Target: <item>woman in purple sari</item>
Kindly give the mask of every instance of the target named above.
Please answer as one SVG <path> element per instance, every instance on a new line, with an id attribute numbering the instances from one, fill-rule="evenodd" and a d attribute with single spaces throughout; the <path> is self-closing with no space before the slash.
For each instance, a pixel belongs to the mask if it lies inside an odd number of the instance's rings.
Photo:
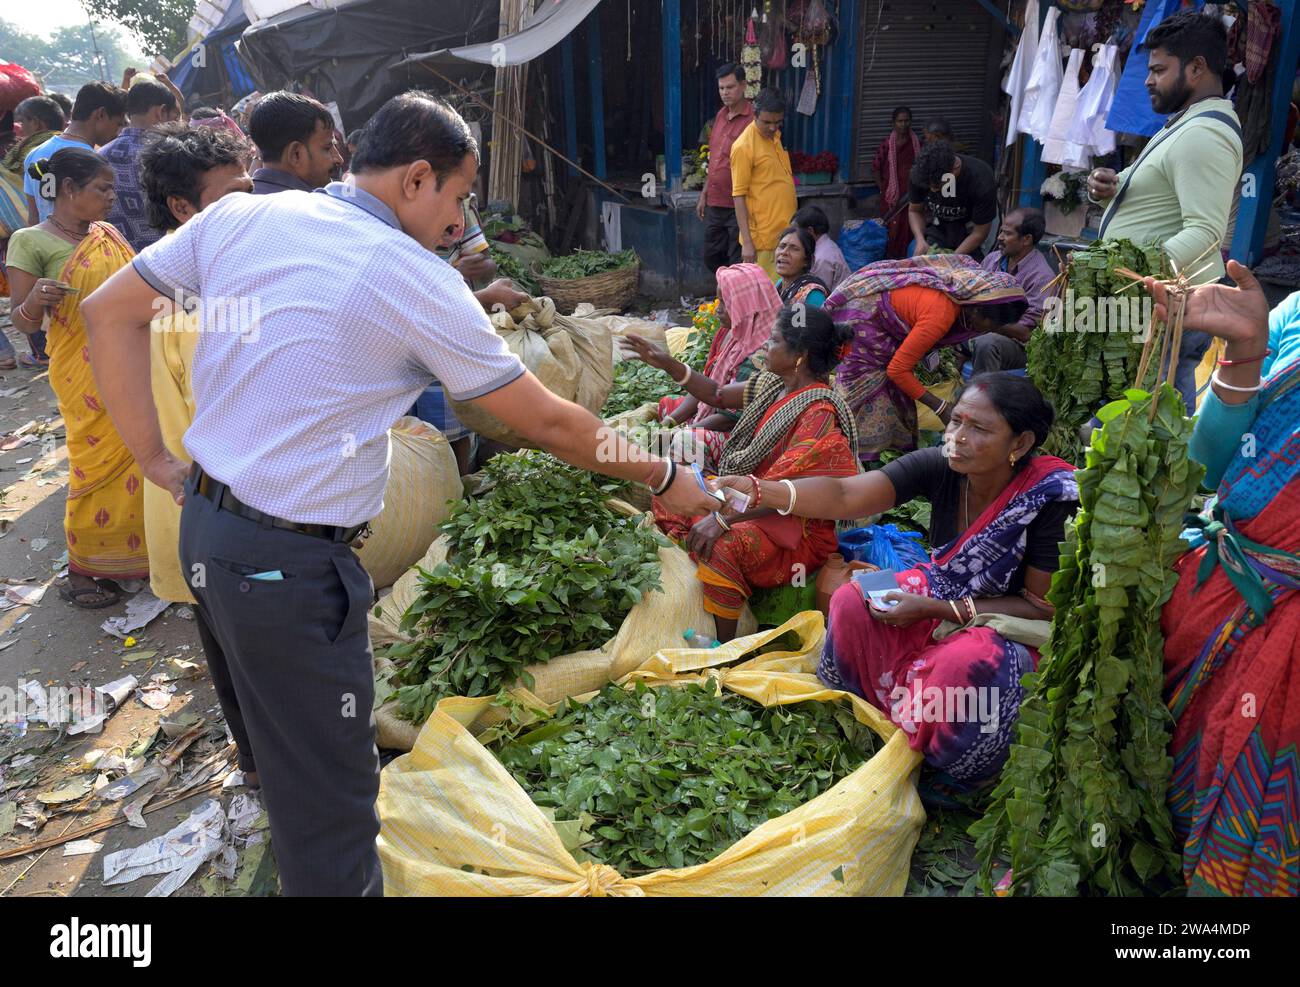
<path id="1" fill-rule="evenodd" d="M 951 346 L 1018 320 L 1029 305 L 1024 292 L 1009 274 L 983 270 L 971 258 L 959 255 L 936 255 L 875 263 L 859 270 L 835 288 L 823 306 L 837 324 L 849 326 L 855 333 L 849 356 L 836 371 L 835 386 L 854 411 L 858 427 L 860 459 L 873 465 L 887 448 L 906 452 L 918 447 L 916 401 L 922 401 L 946 422 L 953 405 L 928 391 L 915 376 L 914 369 L 932 349 Z"/>

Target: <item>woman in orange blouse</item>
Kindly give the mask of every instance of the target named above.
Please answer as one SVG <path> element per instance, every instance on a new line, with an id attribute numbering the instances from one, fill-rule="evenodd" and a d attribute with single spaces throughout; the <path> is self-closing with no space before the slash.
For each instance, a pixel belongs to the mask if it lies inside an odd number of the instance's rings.
<path id="1" fill-rule="evenodd" d="M 859 458 L 866 464 L 877 463 L 883 450 L 912 451 L 918 444 L 916 401 L 922 401 L 946 423 L 950 405 L 925 389 L 915 375 L 914 368 L 934 348 L 953 345 L 1019 319 L 1029 305 L 1024 292 L 1009 274 L 981 269 L 971 258 L 960 255 L 935 255 L 867 265 L 839 285 L 824 304 L 837 325 L 847 325 L 854 333 L 849 355 L 837 370 L 835 385 L 853 410 L 857 424 Z"/>

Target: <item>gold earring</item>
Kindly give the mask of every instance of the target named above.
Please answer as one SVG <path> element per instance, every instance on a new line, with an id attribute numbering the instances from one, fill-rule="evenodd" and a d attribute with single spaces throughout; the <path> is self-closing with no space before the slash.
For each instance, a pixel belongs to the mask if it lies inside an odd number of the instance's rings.
<path id="1" fill-rule="evenodd" d="M 1013 469 L 1016 462 L 1016 458 L 1013 452 L 1012 454 L 1009 455 L 1009 464 Z"/>

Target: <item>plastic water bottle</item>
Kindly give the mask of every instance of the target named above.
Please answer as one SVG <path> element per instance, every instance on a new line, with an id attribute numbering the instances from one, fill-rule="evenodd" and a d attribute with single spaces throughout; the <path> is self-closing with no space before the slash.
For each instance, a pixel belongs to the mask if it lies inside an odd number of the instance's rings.
<path id="1" fill-rule="evenodd" d="M 706 635 L 697 632 L 692 628 L 685 631 L 683 636 L 688 646 L 694 648 L 709 649 L 716 648 L 721 646 L 721 642 Z"/>

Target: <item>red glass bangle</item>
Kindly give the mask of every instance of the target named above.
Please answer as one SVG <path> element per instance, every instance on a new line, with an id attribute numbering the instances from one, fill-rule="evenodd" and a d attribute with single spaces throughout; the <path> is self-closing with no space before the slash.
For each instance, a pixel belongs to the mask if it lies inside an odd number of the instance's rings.
<path id="1" fill-rule="evenodd" d="M 1248 358 L 1230 360 L 1222 358 L 1217 359 L 1217 366 L 1227 367 L 1248 365 L 1261 362 L 1273 353 L 1271 350 L 1266 350 L 1263 354 L 1254 357 Z"/>
<path id="2" fill-rule="evenodd" d="M 761 489 L 757 476 L 752 474 L 748 477 L 751 481 L 755 494 L 755 499 L 751 509 L 757 509 L 761 503 L 762 496 Z"/>

